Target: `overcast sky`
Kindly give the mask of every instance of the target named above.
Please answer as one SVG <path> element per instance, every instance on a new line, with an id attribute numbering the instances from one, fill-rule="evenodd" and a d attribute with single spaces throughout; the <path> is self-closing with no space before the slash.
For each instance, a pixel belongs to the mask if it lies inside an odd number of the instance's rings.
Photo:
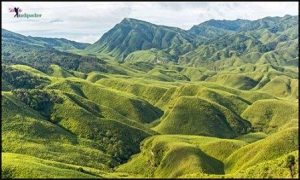
<path id="1" fill-rule="evenodd" d="M 212 19 L 225 19 L 229 20 L 242 19 L 248 19 L 253 20 L 269 16 L 298 15 L 298 2 L 2 2 L 2 28 L 26 35 L 46 37 L 54 37 L 65 38 L 81 42 L 87 42 L 92 43 L 98 40 L 101 36 L 124 18 L 134 18 L 147 21 L 156 24 L 178 27 L 184 29 L 188 29 L 197 24 Z M 37 13 L 42 14 L 42 18 L 14 18 L 14 13 L 8 10 L 14 7 L 19 7 L 23 11 L 20 13 Z"/>

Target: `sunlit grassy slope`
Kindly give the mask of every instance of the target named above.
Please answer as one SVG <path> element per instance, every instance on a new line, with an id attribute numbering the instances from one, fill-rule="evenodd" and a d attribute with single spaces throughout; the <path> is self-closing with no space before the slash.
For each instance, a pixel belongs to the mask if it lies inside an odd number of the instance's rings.
<path id="1" fill-rule="evenodd" d="M 27 177 L 35 178 L 69 178 L 73 177 L 84 178 L 98 178 L 102 176 L 95 175 L 91 172 L 82 170 L 82 173 L 80 170 L 80 166 L 76 166 L 68 164 L 60 163 L 53 161 L 45 160 L 25 155 L 10 153 L 2 153 L 2 178 L 29 178 Z"/>
<path id="2" fill-rule="evenodd" d="M 298 119 L 298 105 L 296 102 L 294 103 L 282 100 L 277 100 L 271 99 L 269 100 L 260 100 L 255 102 L 250 106 L 243 112 L 242 117 L 249 120 L 256 131 L 273 132 L 275 131 L 282 126 L 288 123 L 293 119 Z"/>
<path id="3" fill-rule="evenodd" d="M 291 128 L 279 132 L 255 142 L 251 141 L 238 140 L 222 139 L 210 137 L 178 135 L 166 135 L 154 136 L 143 141 L 141 147 L 142 151 L 140 154 L 133 156 L 129 162 L 120 166 L 117 170 L 123 172 L 142 174 L 146 177 L 159 177 L 163 176 L 168 177 L 231 177 L 271 177 L 275 178 L 284 177 L 290 177 L 289 171 L 286 167 L 286 156 L 293 153 L 298 159 L 298 128 Z M 180 162 L 180 165 L 175 164 Z"/>

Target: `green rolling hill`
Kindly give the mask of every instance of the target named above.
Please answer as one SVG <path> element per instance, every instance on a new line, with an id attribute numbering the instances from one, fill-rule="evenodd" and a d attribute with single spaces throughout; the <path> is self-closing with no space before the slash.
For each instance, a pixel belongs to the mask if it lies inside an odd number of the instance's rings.
<path id="1" fill-rule="evenodd" d="M 298 130 L 299 122 L 299 91 L 298 16 L 287 16 L 281 17 L 267 17 L 256 20 L 210 20 L 194 26 L 188 30 L 165 26 L 130 18 L 126 18 L 116 25 L 93 44 L 75 42 L 59 38 L 49 38 L 26 36 L 2 29 L 2 103 L 2 178 L 282 178 L 290 178 L 291 174 L 286 162 L 289 155 L 295 157 L 294 178 L 298 178 L 299 144 Z"/>

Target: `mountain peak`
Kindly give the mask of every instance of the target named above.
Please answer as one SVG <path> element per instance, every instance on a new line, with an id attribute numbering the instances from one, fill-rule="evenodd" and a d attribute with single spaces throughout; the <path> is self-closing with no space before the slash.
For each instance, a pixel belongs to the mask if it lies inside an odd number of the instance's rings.
<path id="1" fill-rule="evenodd" d="M 137 19 L 131 18 L 125 18 L 119 23 L 122 24 L 144 24 L 155 25 L 149 22 Z"/>
<path id="2" fill-rule="evenodd" d="M 129 18 L 125 18 L 120 22 L 146 22 L 138 19 L 130 18 Z"/>
<path id="3" fill-rule="evenodd" d="M 107 32 L 95 43 L 89 46 L 86 50 L 92 52 L 98 52 L 103 51 L 109 52 L 120 61 L 124 60 L 126 56 L 134 51 L 141 50 L 147 50 L 152 48 L 163 49 L 174 48 L 176 47 L 177 49 L 171 52 L 174 57 L 179 54 L 186 51 L 191 48 L 194 44 L 194 36 L 189 34 L 185 31 L 179 28 L 171 27 L 160 25 L 153 24 L 145 21 L 131 18 L 124 18 L 121 22 L 114 26 L 111 30 Z"/>
<path id="4" fill-rule="evenodd" d="M 130 22 L 131 18 L 125 18 L 120 22 Z"/>

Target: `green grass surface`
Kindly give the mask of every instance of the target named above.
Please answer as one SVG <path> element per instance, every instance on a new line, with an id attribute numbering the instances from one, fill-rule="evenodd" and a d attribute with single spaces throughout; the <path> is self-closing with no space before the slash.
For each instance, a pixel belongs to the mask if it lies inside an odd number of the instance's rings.
<path id="1" fill-rule="evenodd" d="M 69 165 L 67 164 L 36 158 L 32 156 L 10 153 L 2 153 L 2 178 L 29 178 L 27 177 L 36 178 L 70 178 L 74 177 L 81 178 L 97 178 L 102 177 L 89 171 L 83 169 L 87 168 L 81 168 L 86 172 L 81 172 L 80 166 Z"/>
<path id="2" fill-rule="evenodd" d="M 259 132 L 255 133 L 250 133 L 243 135 L 240 136 L 234 139 L 245 141 L 244 142 L 250 143 L 255 142 L 259 140 L 263 139 L 267 137 L 267 134 L 266 134 L 262 132 Z"/>
<path id="3" fill-rule="evenodd" d="M 154 136 L 147 139 L 141 145 L 142 150 L 140 154 L 135 155 L 129 162 L 120 166 L 117 171 L 137 174 L 141 174 L 146 177 L 178 177 L 187 174 L 198 172 L 204 174 L 224 174 L 222 160 L 229 156 L 232 152 L 245 144 L 244 142 L 236 140 L 221 139 L 210 137 L 180 135 L 160 135 L 158 136 Z M 218 145 L 221 148 L 213 148 Z"/>
<path id="4" fill-rule="evenodd" d="M 249 120 L 255 130 L 255 131 L 272 132 L 276 131 L 279 128 L 287 123 L 288 123 L 293 119 L 298 119 L 298 107 L 297 103 L 293 103 L 285 100 L 260 100 L 255 102 L 250 106 L 243 112 L 242 117 Z"/>
<path id="5" fill-rule="evenodd" d="M 230 138 L 234 137 L 241 133 L 246 133 L 248 128 L 250 127 L 250 124 L 245 121 L 235 114 L 226 108 L 215 103 L 199 98 L 185 96 L 181 96 L 177 101 L 174 106 L 166 117 L 157 127 L 153 128 L 161 133 L 172 134 L 180 134 L 201 135 Z"/>
<path id="6" fill-rule="evenodd" d="M 285 155 L 298 149 L 298 142 L 299 144 L 298 135 L 298 128 L 290 128 L 278 132 L 271 135 L 262 140 L 255 142 L 243 147 L 236 151 L 227 158 L 225 162 L 225 173 L 233 173 L 238 171 L 258 164 L 268 160 L 272 160 L 284 155 Z"/>

